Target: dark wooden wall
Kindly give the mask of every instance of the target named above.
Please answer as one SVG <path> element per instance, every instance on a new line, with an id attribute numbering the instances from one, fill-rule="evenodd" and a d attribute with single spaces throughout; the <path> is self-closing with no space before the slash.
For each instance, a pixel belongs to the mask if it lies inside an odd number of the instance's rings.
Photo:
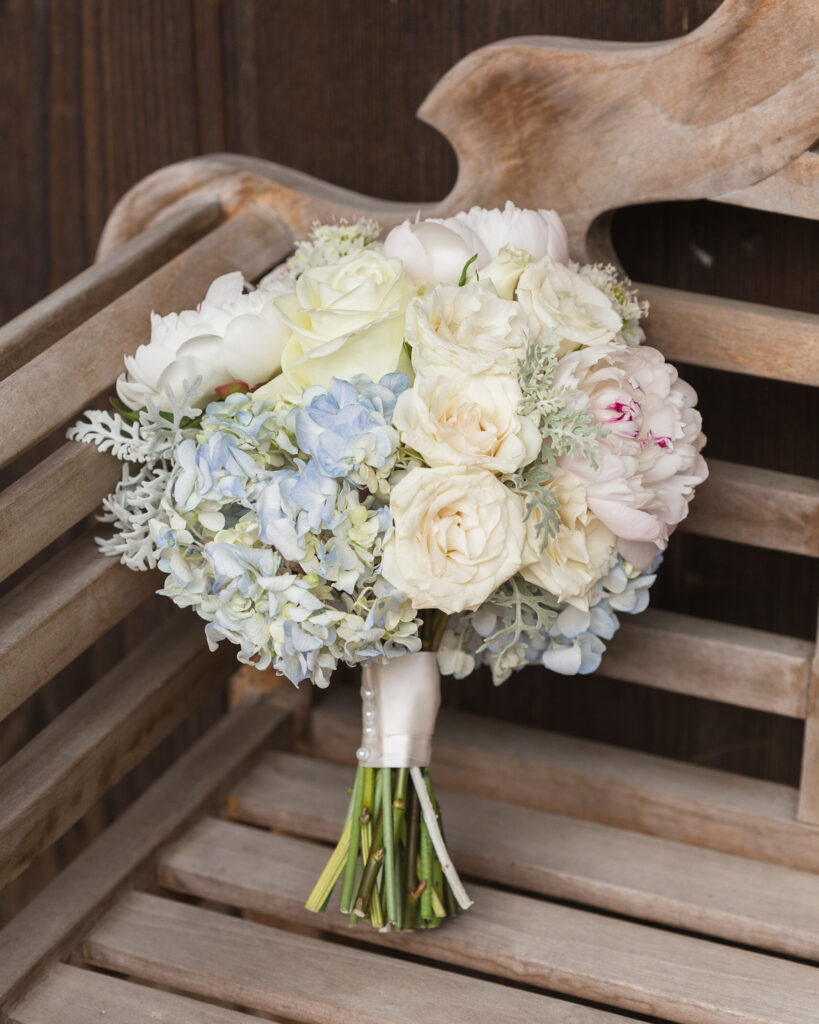
<path id="1" fill-rule="evenodd" d="M 445 195 L 455 178 L 455 163 L 447 143 L 413 114 L 436 80 L 463 55 L 488 42 L 513 35 L 552 34 L 650 42 L 691 30 L 717 8 L 718 0 L 232 0 L 0 0 L 0 232 L 0 321 L 7 319 L 89 264 L 106 216 L 118 197 L 140 178 L 162 165 L 204 152 L 226 150 L 264 157 L 353 189 L 400 200 L 429 200 Z M 495 692 L 484 678 L 447 686 L 447 700 L 663 753 L 793 782 L 797 774 L 801 740 L 797 723 L 597 678 L 559 681 L 531 671 Z M 638 279 L 819 312 L 818 225 L 731 208 L 695 203 L 648 207 L 621 212 L 615 219 L 615 243 L 626 267 Z M 663 606 L 810 637 L 815 627 L 817 575 L 807 560 L 678 536 L 655 600 Z M 700 390 L 712 455 L 819 476 L 819 429 L 815 397 L 805 389 L 691 370 L 687 375 Z"/>

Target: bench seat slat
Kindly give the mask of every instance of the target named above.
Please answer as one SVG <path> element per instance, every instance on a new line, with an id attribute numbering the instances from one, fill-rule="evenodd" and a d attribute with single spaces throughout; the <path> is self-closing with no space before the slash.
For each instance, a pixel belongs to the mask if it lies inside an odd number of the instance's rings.
<path id="1" fill-rule="evenodd" d="M 750 545 L 815 557 L 819 557 L 819 480 L 708 458 L 709 478 L 698 488 L 689 515 L 679 527 L 684 531 Z"/>
<path id="2" fill-rule="evenodd" d="M 114 559 L 102 557 L 92 537 L 86 535 L 73 542 L 5 596 L 0 603 L 0 721 L 92 643 L 123 618 L 157 588 L 160 578 L 152 572 L 133 572 Z"/>
<path id="3" fill-rule="evenodd" d="M 291 247 L 278 221 L 266 208 L 256 205 L 244 209 L 121 296 L 0 383 L 0 405 L 4 412 L 6 427 L 0 437 L 0 466 L 7 463 L 87 407 L 99 394 L 111 386 L 122 369 L 123 353 L 131 353 L 149 337 L 149 314 L 152 309 L 164 313 L 191 307 L 201 300 L 212 279 L 227 272 L 241 269 L 251 280 L 284 258 Z"/>
<path id="4" fill-rule="evenodd" d="M 650 313 L 645 323 L 647 343 L 657 348 L 672 362 L 684 363 L 798 383 L 819 386 L 819 315 L 800 312 L 646 284 L 637 284 L 641 295 L 650 302 Z"/>
<path id="5" fill-rule="evenodd" d="M 225 646 L 214 655 L 207 652 L 200 620 L 174 613 L 170 620 L 54 720 L 0 769 L 0 888 L 19 873 L 37 855 L 64 832 L 185 718 L 217 683 L 228 677 L 233 655 Z"/>
<path id="6" fill-rule="evenodd" d="M 819 960 L 819 876 L 619 829 L 437 788 L 436 793 L 443 808 L 449 848 L 462 873 L 537 893 L 803 958 Z M 334 843 L 342 826 L 350 775 L 347 767 L 282 752 L 270 753 L 233 789 L 227 806 L 234 820 Z M 201 825 L 199 836 L 229 835 L 222 827 Z M 179 862 L 175 851 L 161 861 L 160 876 Z M 196 841 L 192 835 L 179 849 L 188 849 Z"/>
<path id="7" fill-rule="evenodd" d="M 258 1018 L 226 1008 L 91 971 L 57 963 L 8 1014 L 9 1024 L 88 1024 L 93 1021 L 104 1021 L 110 1024 L 156 1024 L 163 1021 L 175 1024 L 258 1024 Z"/>
<path id="8" fill-rule="evenodd" d="M 799 869 L 819 873 L 819 828 L 796 820 L 797 791 L 791 787 L 591 741 L 445 709 L 440 713 L 434 741 L 433 768 L 437 784 L 512 803 L 628 829 Z M 356 693 L 331 692 L 312 713 L 310 752 L 347 765 L 360 739 L 360 703 Z"/>
<path id="9" fill-rule="evenodd" d="M 80 936 L 124 890 L 164 843 L 177 834 L 223 786 L 229 785 L 240 771 L 267 743 L 290 726 L 291 709 L 284 705 L 252 698 L 222 718 L 186 752 L 165 773 L 0 931 L 0 1015 L 28 987 L 46 960 L 66 954 Z"/>
<path id="10" fill-rule="evenodd" d="M 110 455 L 101 453 L 92 445 L 69 441 L 0 494 L 0 580 L 5 579 L 69 528 L 97 509 L 103 497 L 112 491 L 122 474 L 122 464 Z"/>
<path id="11" fill-rule="evenodd" d="M 685 1024 L 815 1024 L 815 994 L 819 973 L 813 968 L 757 953 L 470 883 L 475 906 L 446 927 L 425 932 L 382 934 L 366 926 L 356 931 L 355 939 L 381 944 L 574 996 Z M 320 918 L 303 908 L 303 900 L 329 855 L 324 846 L 224 822 L 203 821 L 163 858 L 160 881 L 183 892 L 299 923 L 306 923 L 349 935 L 349 922 L 334 908 Z M 115 941 L 91 937 L 92 961 L 111 968 L 131 970 L 131 959 L 96 955 L 97 944 L 120 951 L 130 943 L 127 928 L 119 926 Z"/>
<path id="12" fill-rule="evenodd" d="M 650 609 L 637 616 L 621 615 L 621 628 L 609 643 L 600 671 L 614 678 L 798 718 L 805 718 L 813 645 L 807 641 L 758 630 L 660 610 Z"/>
<path id="13" fill-rule="evenodd" d="M 133 893 L 112 909 L 82 945 L 86 961 L 99 967 L 296 1020 L 328 1024 L 415 1024 L 426 1019 L 455 1024 L 616 1024 L 620 1017 L 501 985 L 302 936 L 141 893 Z M 458 941 L 451 929 L 446 938 Z M 289 865 L 279 866 L 290 875 Z"/>

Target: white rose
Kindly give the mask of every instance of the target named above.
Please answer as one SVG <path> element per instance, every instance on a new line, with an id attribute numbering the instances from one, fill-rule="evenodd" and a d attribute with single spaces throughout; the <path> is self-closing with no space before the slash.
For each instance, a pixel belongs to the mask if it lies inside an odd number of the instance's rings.
<path id="1" fill-rule="evenodd" d="M 437 373 L 455 369 L 467 374 L 490 373 L 515 373 L 520 361 L 525 355 L 529 339 L 529 325 L 518 304 L 499 298 L 491 287 L 474 282 L 463 286 L 439 285 L 426 295 L 414 299 L 407 308 L 406 335 L 412 347 L 412 365 L 418 373 L 427 370 Z"/>
<path id="2" fill-rule="evenodd" d="M 557 468 L 547 486 L 557 499 L 561 527 L 541 551 L 539 538 L 536 531 L 537 517 L 533 514 L 527 522 L 528 532 L 522 574 L 526 580 L 546 590 L 558 599 L 585 611 L 589 609 L 589 598 L 595 590 L 596 585 L 617 561 L 617 538 L 588 508 L 583 482 L 573 473 Z"/>
<path id="3" fill-rule="evenodd" d="M 282 374 L 256 393 L 262 398 L 272 394 L 299 395 L 304 388 L 315 385 L 328 386 L 333 376 L 347 379 L 364 372 L 376 381 L 386 374 L 401 368 L 405 315 L 408 303 L 415 294 L 415 287 L 405 273 L 399 260 L 387 258 L 376 249 L 364 249 L 341 259 L 331 265 L 312 268 L 299 275 L 294 293 L 276 298 L 275 304 L 289 332 L 289 337 L 282 356 Z"/>
<path id="4" fill-rule="evenodd" d="M 529 254 L 523 250 L 508 245 L 503 247 L 495 258 L 480 273 L 480 280 L 484 282 L 491 281 L 499 297 L 509 300 L 514 298 L 518 282 L 523 272 L 531 262 Z"/>
<path id="5" fill-rule="evenodd" d="M 391 490 L 390 509 L 394 524 L 394 533 L 385 546 L 382 567 L 383 577 L 409 597 L 415 608 L 437 608 L 449 614 L 478 608 L 496 588 L 520 570 L 526 533 L 524 521 L 524 499 L 512 492 L 485 469 L 450 467 L 414 468 Z"/>
<path id="6" fill-rule="evenodd" d="M 415 279 L 436 283 L 458 283 L 466 262 L 476 255 L 478 257 L 471 269 L 481 270 L 494 259 L 505 245 L 524 250 L 536 261 L 547 255 L 564 262 L 568 260 L 568 238 L 560 217 L 552 210 L 521 210 L 508 201 L 503 210 L 475 208 L 446 219 L 430 219 L 414 223 L 407 221 L 392 230 L 385 239 L 384 247 L 386 254 L 402 259 L 408 274 Z"/>
<path id="7" fill-rule="evenodd" d="M 510 375 L 491 375 L 469 376 L 457 373 L 438 375 L 422 373 L 416 376 L 414 385 L 399 396 L 393 416 L 393 424 L 399 431 L 404 442 L 419 453 L 429 466 L 457 465 L 482 467 L 496 473 L 512 473 L 535 458 L 540 450 L 542 441 L 537 426 L 530 418 L 517 416 L 522 396 L 518 381 Z"/>
<path id="8" fill-rule="evenodd" d="M 607 432 L 601 437 L 594 467 L 586 459 L 562 457 L 559 463 L 582 479 L 587 490 L 589 507 L 619 538 L 619 552 L 636 567 L 645 569 L 667 541 L 673 527 L 685 517 L 696 486 L 707 477 L 707 466 L 699 453 L 705 442 L 693 388 L 679 379 L 676 369 L 656 350 L 647 346 L 631 347 L 610 343 L 572 353 L 558 363 L 555 385 L 576 388 L 578 397 Z"/>
<path id="9" fill-rule="evenodd" d="M 562 356 L 579 345 L 586 346 L 595 345 L 611 341 L 624 325 L 608 296 L 578 273 L 547 256 L 523 271 L 517 286 L 517 297 L 533 324 L 538 324 L 547 331 L 554 331 L 560 343 L 559 352 Z"/>
<path id="10" fill-rule="evenodd" d="M 214 397 L 216 387 L 238 380 L 252 386 L 269 380 L 278 370 L 287 333 L 269 295 L 257 290 L 245 292 L 245 281 L 239 272 L 221 276 L 212 283 L 204 300 L 197 309 L 162 316 L 151 314 L 151 342 L 140 346 L 133 355 L 124 358 L 126 370 L 117 380 L 116 387 L 119 399 L 132 409 L 142 409 L 149 399 L 168 412 L 172 407 L 167 394 L 168 388 L 177 400 L 182 396 L 184 386 L 201 377 L 199 389 L 193 400 L 202 404 Z"/>

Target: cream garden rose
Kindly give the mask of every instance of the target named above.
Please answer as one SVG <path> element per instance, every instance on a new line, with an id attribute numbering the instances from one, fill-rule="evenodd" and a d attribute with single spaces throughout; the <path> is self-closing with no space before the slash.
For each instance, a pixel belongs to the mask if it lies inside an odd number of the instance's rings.
<path id="1" fill-rule="evenodd" d="M 521 388 L 512 375 L 486 375 L 470 376 L 459 373 L 438 374 L 422 373 L 416 377 L 413 387 L 399 395 L 393 418 L 403 441 L 420 454 L 429 466 L 476 466 L 498 473 L 512 473 L 533 460 L 540 451 L 542 441 L 536 424 L 531 418 L 519 416 L 517 411 L 521 401 Z"/>
<path id="2" fill-rule="evenodd" d="M 261 397 L 279 394 L 298 396 L 303 389 L 315 385 L 328 386 L 332 377 L 349 378 L 363 372 L 375 381 L 403 366 L 404 321 L 408 303 L 416 293 L 416 288 L 405 272 L 400 260 L 388 258 L 377 248 L 368 248 L 351 254 L 330 265 L 311 268 L 299 276 L 293 293 L 275 298 L 275 305 L 287 329 L 288 337 L 282 356 L 282 374 L 256 393 Z"/>
<path id="3" fill-rule="evenodd" d="M 390 502 L 394 531 L 384 548 L 382 573 L 389 582 L 408 596 L 416 609 L 437 608 L 448 614 L 476 609 L 504 582 L 521 568 L 526 532 L 524 521 L 524 499 L 511 491 L 487 470 L 447 466 L 436 468 L 413 468 L 392 490 Z"/>
<path id="4" fill-rule="evenodd" d="M 527 522 L 528 530 L 522 574 L 526 580 L 546 590 L 559 600 L 584 611 L 588 611 L 590 595 L 595 594 L 595 586 L 617 561 L 617 538 L 589 509 L 584 485 L 580 478 L 566 470 L 556 469 L 547 487 L 557 498 L 560 527 L 542 550 L 536 527 L 538 519 L 533 514 Z"/>
<path id="5" fill-rule="evenodd" d="M 559 354 L 564 355 L 578 346 L 589 346 L 611 341 L 621 329 L 623 324 L 609 297 L 579 273 L 548 256 L 524 269 L 517 286 L 517 298 L 532 322 L 547 331 L 554 331 L 559 341 Z"/>
<path id="6" fill-rule="evenodd" d="M 529 325 L 518 304 L 499 298 L 491 287 L 474 282 L 463 286 L 439 285 L 427 294 L 413 300 L 407 310 L 406 336 L 412 347 L 412 365 L 417 372 L 430 371 L 438 374 L 454 370 L 468 374 L 491 373 L 514 373 L 525 354 L 529 338 Z"/>

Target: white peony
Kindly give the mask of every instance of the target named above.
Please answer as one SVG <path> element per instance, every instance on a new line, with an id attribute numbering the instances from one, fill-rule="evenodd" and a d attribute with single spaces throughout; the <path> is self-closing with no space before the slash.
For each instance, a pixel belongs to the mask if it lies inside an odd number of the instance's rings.
<path id="1" fill-rule="evenodd" d="M 564 262 L 568 260 L 568 239 L 564 225 L 556 212 L 547 210 L 521 210 L 508 201 L 503 210 L 476 207 L 446 219 L 430 219 L 414 223 L 405 221 L 390 232 L 384 242 L 385 254 L 402 259 L 408 274 L 415 279 L 436 283 L 458 283 L 465 265 L 474 255 L 478 257 L 472 267 L 479 271 L 492 261 L 506 245 L 524 250 L 536 261 L 547 255 Z"/>
<path id="2" fill-rule="evenodd" d="M 614 308 L 611 299 L 583 276 L 551 258 L 547 257 L 525 269 L 517 284 L 517 298 L 532 322 L 547 331 L 554 331 L 559 341 L 559 354 L 564 355 L 578 346 L 596 345 L 612 340 L 623 326 L 621 318 Z"/>
<path id="3" fill-rule="evenodd" d="M 162 316 L 151 313 L 151 340 L 124 359 L 126 370 L 115 383 L 121 401 L 133 410 L 142 409 L 150 399 L 165 411 L 172 409 L 167 390 L 177 399 L 183 394 L 183 386 L 201 378 L 198 392 L 193 401 L 203 403 L 214 397 L 216 388 L 233 381 L 241 381 L 252 386 L 269 380 L 278 370 L 287 333 L 269 295 L 257 290 L 246 292 L 242 273 L 225 274 L 213 282 L 199 308 Z"/>
<path id="4" fill-rule="evenodd" d="M 663 549 L 674 526 L 685 517 L 696 486 L 707 478 L 708 470 L 700 452 L 705 442 L 694 390 L 679 378 L 676 369 L 656 350 L 648 346 L 630 347 L 605 343 L 570 354 L 558 363 L 556 386 L 567 385 L 578 389 L 578 396 L 607 432 L 599 441 L 596 466 L 581 458 L 562 457 L 559 463 L 582 479 L 587 489 L 590 509 L 618 536 L 620 554 L 641 570 L 649 565 L 659 549 Z"/>
<path id="5" fill-rule="evenodd" d="M 460 373 L 434 374 L 421 373 L 416 377 L 413 387 L 399 395 L 392 421 L 405 443 L 417 451 L 429 466 L 476 466 L 498 473 L 512 473 L 535 458 L 540 450 L 542 441 L 536 424 L 531 418 L 519 416 L 517 411 L 522 397 L 519 383 L 510 375 L 488 375 L 468 376 Z"/>
<path id="6" fill-rule="evenodd" d="M 303 389 L 315 385 L 328 386 L 333 377 L 349 379 L 358 373 L 366 373 L 375 382 L 386 374 L 403 367 L 402 354 L 406 308 L 416 289 L 397 259 L 388 259 L 377 249 L 364 249 L 342 258 L 332 265 L 311 268 L 299 276 L 293 293 L 275 299 L 275 305 L 285 324 L 288 336 L 282 357 L 282 374 L 257 392 L 260 397 L 276 394 L 299 395 Z"/>
<path id="7" fill-rule="evenodd" d="M 557 499 L 561 527 L 541 551 L 541 543 L 536 531 L 537 518 L 535 514 L 527 521 L 528 531 L 522 574 L 526 580 L 546 590 L 558 599 L 584 611 L 588 611 L 590 595 L 595 595 L 596 585 L 609 571 L 617 561 L 617 540 L 613 533 L 593 514 L 587 503 L 585 487 L 579 477 L 566 470 L 556 469 L 547 487 Z"/>
<path id="8" fill-rule="evenodd" d="M 447 466 L 438 468 L 413 468 L 391 491 L 390 505 L 395 530 L 384 549 L 382 572 L 387 581 L 408 595 L 415 608 L 437 608 L 449 614 L 476 609 L 503 583 L 519 570 L 522 563 L 526 529 L 524 522 L 524 499 L 511 491 L 487 470 Z"/>
<path id="9" fill-rule="evenodd" d="M 516 373 L 519 362 L 525 355 L 529 339 L 529 325 L 518 304 L 499 298 L 491 287 L 474 282 L 464 286 L 440 285 L 409 303 L 406 319 L 406 336 L 412 347 L 412 364 L 416 372 L 430 371 L 438 374 L 453 370 L 469 374 L 492 373 Z"/>

